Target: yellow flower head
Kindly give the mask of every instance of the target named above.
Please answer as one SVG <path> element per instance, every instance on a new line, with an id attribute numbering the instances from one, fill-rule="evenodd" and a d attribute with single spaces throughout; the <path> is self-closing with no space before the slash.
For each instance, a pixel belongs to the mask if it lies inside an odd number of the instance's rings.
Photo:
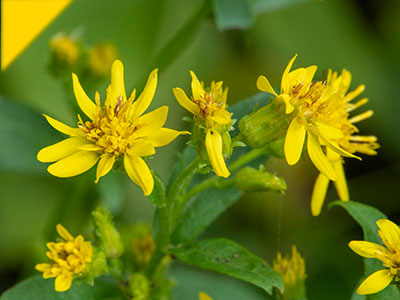
<path id="1" fill-rule="evenodd" d="M 311 208 L 313 215 L 319 215 L 324 200 L 329 181 L 334 181 L 340 197 L 344 201 L 348 200 L 348 193 L 342 163 L 342 157 L 360 158 L 352 154 L 356 152 L 372 155 L 376 154 L 375 150 L 378 146 L 376 137 L 353 135 L 359 131 L 353 124 L 373 115 L 371 110 L 354 117 L 350 117 L 349 113 L 356 108 L 366 103 L 368 99 L 362 99 L 355 103 L 349 103 L 364 90 L 364 85 L 360 86 L 353 91 L 348 92 L 351 81 L 351 75 L 349 71 L 343 70 L 340 76 L 330 71 L 326 81 L 312 81 L 317 67 L 311 66 L 290 71 L 297 55 L 291 59 L 282 76 L 281 91 L 279 95 L 274 91 L 266 77 L 260 76 L 257 81 L 257 87 L 262 91 L 274 94 L 277 102 L 285 104 L 285 112 L 291 120 L 285 139 L 284 148 L 285 157 L 289 165 L 295 165 L 300 158 L 307 134 L 307 151 L 312 162 L 321 173 L 317 180 L 312 199 Z"/>
<path id="2" fill-rule="evenodd" d="M 381 245 L 372 242 L 364 241 L 350 241 L 349 246 L 354 252 L 363 257 L 370 258 L 375 258 L 381 261 L 384 269 L 377 271 L 366 278 L 357 289 L 357 293 L 361 295 L 372 294 L 379 292 L 388 286 L 393 281 L 400 281 L 400 229 L 396 224 L 386 219 L 382 219 L 375 222 L 379 228 L 378 233 L 382 241 L 386 248 Z"/>
<path id="3" fill-rule="evenodd" d="M 108 43 L 102 43 L 92 47 L 89 51 L 88 56 L 88 68 L 91 73 L 96 76 L 101 77 L 106 77 L 109 72 L 113 63 L 117 57 L 117 50 L 114 44 Z"/>
<path id="4" fill-rule="evenodd" d="M 92 262 L 93 251 L 91 243 L 89 241 L 85 241 L 82 235 L 80 235 L 75 238 L 61 225 L 57 224 L 57 231 L 63 241 L 57 243 L 53 242 L 47 243 L 48 250 L 47 256 L 52 262 L 51 264 L 45 263 L 37 264 L 35 268 L 39 271 L 43 273 L 43 278 L 46 279 L 55 277 L 55 291 L 62 292 L 68 290 L 71 286 L 73 278 L 81 275 L 88 269 L 88 265 Z"/>
<path id="5" fill-rule="evenodd" d="M 45 115 L 46 119 L 54 128 L 70 137 L 58 143 L 40 150 L 37 157 L 40 162 L 55 162 L 48 167 L 48 172 L 57 177 L 70 177 L 78 175 L 90 169 L 98 162 L 96 177 L 96 182 L 111 170 L 117 158 L 123 157 L 124 167 L 131 180 L 141 187 L 146 196 L 151 194 L 155 183 L 150 170 L 142 157 L 150 156 L 155 153 L 155 147 L 160 147 L 168 144 L 181 134 L 188 134 L 188 132 L 169 129 L 163 127 L 168 113 L 168 106 L 163 106 L 149 113 L 143 114 L 149 106 L 155 93 L 157 84 L 157 69 L 151 72 L 146 85 L 139 98 L 135 101 L 135 89 L 127 100 L 125 91 L 123 65 L 121 61 L 117 60 L 112 64 L 111 84 L 108 88 L 104 105 L 101 105 L 100 96 L 96 92 L 95 103 L 87 96 L 80 84 L 77 76 L 72 74 L 73 88 L 77 102 L 81 110 L 85 113 L 89 120 L 85 122 L 79 115 L 78 128 L 73 128 Z"/>
<path id="6" fill-rule="evenodd" d="M 50 41 L 49 44 L 54 56 L 58 63 L 65 64 L 69 66 L 72 66 L 76 64 L 78 59 L 79 53 L 79 48 L 76 41 L 64 34 L 59 34 L 55 35 Z"/>
<path id="7" fill-rule="evenodd" d="M 300 285 L 303 285 L 303 283 L 306 278 L 305 264 L 304 260 L 297 250 L 296 246 L 292 245 L 292 252 L 291 256 L 287 254 L 284 258 L 281 253 L 278 253 L 276 259 L 273 263 L 273 267 L 276 272 L 281 275 L 285 285 L 285 290 L 288 288 Z"/>
<path id="8" fill-rule="evenodd" d="M 212 82 L 210 88 L 204 88 L 203 83 L 200 83 L 194 72 L 190 71 L 192 79 L 191 85 L 192 89 L 192 99 L 188 98 L 183 90 L 179 88 L 174 88 L 173 92 L 180 105 L 193 114 L 198 123 L 205 128 L 206 132 L 205 144 L 211 164 L 217 176 L 226 177 L 230 175 L 225 163 L 223 153 L 223 143 L 221 135 L 226 126 L 231 124 L 231 114 L 226 110 L 227 90 L 222 88 L 223 81 L 216 82 Z"/>

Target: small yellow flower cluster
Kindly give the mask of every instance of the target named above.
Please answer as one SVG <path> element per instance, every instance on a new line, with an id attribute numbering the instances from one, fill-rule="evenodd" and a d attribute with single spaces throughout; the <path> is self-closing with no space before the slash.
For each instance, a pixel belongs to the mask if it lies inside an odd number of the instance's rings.
<path id="1" fill-rule="evenodd" d="M 93 251 L 91 242 L 85 241 L 82 235 L 80 235 L 75 238 L 61 225 L 57 224 L 57 232 L 63 240 L 57 243 L 51 242 L 47 244 L 48 249 L 47 256 L 52 262 L 51 264 L 45 263 L 37 264 L 36 269 L 41 272 L 43 272 L 43 278 L 55 278 L 55 291 L 62 292 L 68 290 L 71 286 L 74 277 L 82 275 L 88 269 L 88 265 L 92 262 Z"/>
<path id="2" fill-rule="evenodd" d="M 78 60 L 79 54 L 79 47 L 76 40 L 73 37 L 65 35 L 64 33 L 60 33 L 51 38 L 49 42 L 53 57 L 57 60 L 57 63 L 68 66 L 72 66 L 76 64 Z"/>
<path id="3" fill-rule="evenodd" d="M 292 251 L 291 256 L 287 254 L 284 258 L 281 253 L 278 253 L 276 259 L 273 263 L 273 267 L 276 272 L 281 275 L 285 286 L 285 294 L 292 290 L 299 296 L 304 296 L 304 281 L 306 278 L 306 271 L 305 264 L 304 260 L 297 250 L 296 246 L 292 245 Z"/>
<path id="4" fill-rule="evenodd" d="M 134 239 L 132 245 L 133 243 L 133 252 L 136 262 L 140 265 L 146 265 L 150 260 L 155 249 L 155 243 L 153 237 L 150 232 L 144 232 L 144 233 Z"/>
<path id="5" fill-rule="evenodd" d="M 195 118 L 200 124 L 204 126 L 206 133 L 205 144 L 210 162 L 217 176 L 228 177 L 230 173 L 227 168 L 224 160 L 223 147 L 224 149 L 222 134 L 227 132 L 226 126 L 231 124 L 231 115 L 226 109 L 226 104 L 228 89 L 222 89 L 223 81 L 212 82 L 210 88 L 204 88 L 204 84 L 199 81 L 195 74 L 191 70 L 192 84 L 191 82 L 192 94 L 191 100 L 188 98 L 183 90 L 179 88 L 174 88 L 173 92 L 179 104 L 195 116 Z"/>
<path id="6" fill-rule="evenodd" d="M 353 135 L 359 131 L 354 124 L 372 116 L 373 111 L 367 111 L 354 117 L 350 117 L 350 112 L 369 101 L 365 98 L 354 103 L 350 102 L 363 92 L 364 86 L 360 86 L 348 93 L 351 81 L 351 73 L 344 69 L 340 75 L 330 71 L 325 81 L 312 81 L 317 67 L 311 66 L 290 71 L 297 55 L 290 60 L 282 76 L 280 95 L 276 93 L 265 76 L 260 76 L 257 81 L 257 86 L 259 90 L 273 94 L 276 102 L 284 104 L 286 113 L 291 120 L 285 139 L 284 148 L 285 157 L 289 165 L 294 165 L 299 161 L 307 134 L 307 150 L 310 158 L 320 173 L 314 188 L 311 204 L 312 215 L 319 215 L 324 201 L 329 182 L 334 180 L 340 199 L 347 202 L 349 198 L 342 162 L 342 157 L 357 157 L 353 153 L 357 152 L 374 156 L 378 147 L 376 136 L 367 136 Z"/>
<path id="7" fill-rule="evenodd" d="M 88 68 L 91 73 L 95 76 L 100 77 L 104 77 L 108 74 L 113 62 L 117 59 L 117 50 L 114 44 L 108 43 L 102 43 L 97 45 L 96 45 L 89 49 L 88 56 Z"/>
<path id="8" fill-rule="evenodd" d="M 400 229 L 396 224 L 386 219 L 381 219 L 376 222 L 379 229 L 378 233 L 382 241 L 386 248 L 379 244 L 366 241 L 350 241 L 349 246 L 354 252 L 363 257 L 370 258 L 375 258 L 381 261 L 385 269 L 377 271 L 366 278 L 361 284 L 357 290 L 357 293 L 361 295 L 372 294 L 379 292 L 387 287 L 392 281 L 400 281 Z"/>

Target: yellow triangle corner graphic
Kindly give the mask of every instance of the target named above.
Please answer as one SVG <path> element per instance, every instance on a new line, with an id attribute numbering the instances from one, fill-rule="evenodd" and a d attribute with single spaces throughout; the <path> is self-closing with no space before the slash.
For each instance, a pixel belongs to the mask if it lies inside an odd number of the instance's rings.
<path id="1" fill-rule="evenodd" d="M 4 71 L 29 44 L 70 4 L 72 0 L 1 0 L 1 71 Z"/>

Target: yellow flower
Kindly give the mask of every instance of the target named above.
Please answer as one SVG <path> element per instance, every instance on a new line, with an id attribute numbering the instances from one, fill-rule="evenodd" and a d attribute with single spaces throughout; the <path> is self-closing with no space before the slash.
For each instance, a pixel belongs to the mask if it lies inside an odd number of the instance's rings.
<path id="1" fill-rule="evenodd" d="M 49 44 L 54 56 L 58 63 L 65 64 L 71 66 L 76 64 L 78 59 L 79 53 L 79 48 L 75 40 L 62 33 L 60 33 L 51 38 Z"/>
<path id="2" fill-rule="evenodd" d="M 376 136 L 366 136 L 358 135 L 359 130 L 354 124 L 373 116 L 373 112 L 369 110 L 358 115 L 350 117 L 350 112 L 367 103 L 369 99 L 365 98 L 359 100 L 355 103 L 350 102 L 364 90 L 363 84 L 353 91 L 348 92 L 351 81 L 351 73 L 344 69 L 339 76 L 336 72 L 329 71 L 326 84 L 332 91 L 333 95 L 332 106 L 333 110 L 328 124 L 338 129 L 343 133 L 340 138 L 335 139 L 335 143 L 342 149 L 352 154 L 356 152 L 369 155 L 377 155 L 376 149 L 379 148 Z M 334 184 L 339 197 L 342 201 L 349 201 L 349 194 L 343 166 L 343 160 L 341 154 L 329 147 L 326 147 L 327 158 L 331 163 L 337 175 L 337 179 Z M 329 183 L 329 179 L 322 173 L 318 177 L 314 186 L 311 204 L 311 208 L 313 215 L 319 215 L 324 201 Z"/>
<path id="3" fill-rule="evenodd" d="M 71 286 L 73 278 L 81 275 L 87 270 L 88 266 L 92 261 L 93 251 L 91 243 L 89 241 L 85 241 L 82 235 L 80 235 L 75 238 L 61 225 L 57 224 L 57 231 L 63 241 L 57 243 L 51 242 L 47 244 L 48 249 L 47 256 L 52 262 L 51 264 L 47 263 L 42 263 L 35 266 L 36 270 L 43 272 L 43 278 L 46 279 L 55 277 L 55 291 L 62 292 L 68 290 Z"/>
<path id="4" fill-rule="evenodd" d="M 206 293 L 201 291 L 201 292 L 198 293 L 199 300 L 212 300 L 212 298 Z"/>
<path id="5" fill-rule="evenodd" d="M 37 157 L 40 162 L 55 162 L 48 167 L 48 172 L 57 177 L 70 177 L 78 175 L 90 169 L 98 162 L 96 177 L 96 182 L 111 170 L 117 158 L 122 157 L 125 169 L 130 178 L 141 187 L 146 196 L 151 194 L 155 183 L 150 170 L 142 157 L 150 156 L 155 153 L 155 147 L 160 147 L 168 144 L 181 134 L 188 134 L 189 132 L 174 130 L 162 127 L 166 120 L 168 112 L 168 106 L 163 106 L 149 113 L 143 114 L 149 106 L 155 93 L 157 84 L 157 69 L 151 72 L 144 90 L 135 102 L 135 89 L 128 100 L 125 93 L 123 65 L 121 61 L 117 60 L 112 64 L 111 79 L 111 84 L 108 88 L 104 106 L 101 106 L 99 93 L 95 94 L 95 103 L 87 96 L 80 84 L 77 76 L 73 74 L 73 88 L 77 102 L 80 108 L 90 120 L 84 122 L 79 115 L 78 128 L 73 128 L 45 115 L 47 120 L 54 128 L 70 137 L 58 143 L 40 150 Z"/>
<path id="6" fill-rule="evenodd" d="M 111 68 L 113 62 L 117 57 L 117 52 L 116 48 L 113 44 L 107 43 L 102 43 L 92 47 L 89 51 L 88 56 L 88 68 L 93 75 L 101 77 L 106 76 L 109 72 Z"/>
<path id="7" fill-rule="evenodd" d="M 354 252 L 363 257 L 370 258 L 375 258 L 381 261 L 385 269 L 377 271 L 366 278 L 357 289 L 357 293 L 361 295 L 372 294 L 379 292 L 388 286 L 392 280 L 399 281 L 400 277 L 400 229 L 396 224 L 386 219 L 382 219 L 375 222 L 379 228 L 378 233 L 382 241 L 386 248 L 376 243 L 365 241 L 350 241 L 349 246 Z"/>
<path id="8" fill-rule="evenodd" d="M 281 253 L 278 253 L 276 259 L 273 263 L 273 269 L 282 277 L 285 287 L 283 299 L 296 299 L 305 297 L 305 286 L 304 282 L 306 278 L 306 271 L 305 264 L 304 260 L 297 250 L 296 246 L 292 245 L 292 252 L 291 256 L 287 254 L 284 258 Z"/>
<path id="9" fill-rule="evenodd" d="M 258 90 L 274 94 L 277 102 L 285 104 L 285 112 L 291 120 L 285 137 L 284 150 L 285 156 L 289 165 L 295 165 L 300 158 L 307 134 L 307 149 L 309 157 L 320 173 L 314 188 L 311 204 L 312 215 L 319 215 L 330 180 L 334 182 L 339 195 L 342 200 L 347 201 L 349 197 L 342 162 L 342 157 L 360 158 L 353 154 L 356 152 L 372 155 L 376 154 L 375 150 L 378 146 L 376 137 L 353 135 L 359 131 L 353 124 L 372 116 L 373 112 L 368 111 L 354 117 L 349 116 L 350 112 L 366 103 L 368 99 L 362 99 L 355 103 L 349 103 L 364 90 L 364 86 L 360 85 L 354 91 L 348 92 L 351 81 L 351 73 L 344 69 L 339 77 L 336 72 L 329 72 L 327 81 L 312 81 L 317 69 L 316 65 L 305 68 L 300 68 L 290 71 L 297 55 L 291 59 L 282 76 L 281 89 L 279 96 L 273 89 L 265 76 L 260 76 L 257 81 Z"/>
<path id="10" fill-rule="evenodd" d="M 210 89 L 204 89 L 203 84 L 199 81 L 194 72 L 190 71 L 192 79 L 191 85 L 192 91 L 192 99 L 188 98 L 183 90 L 179 88 L 174 88 L 173 92 L 179 104 L 194 115 L 197 122 L 205 127 L 206 133 L 205 144 L 209 159 L 214 170 L 217 176 L 228 177 L 230 174 L 224 161 L 222 131 L 226 131 L 226 126 L 231 124 L 231 114 L 226 110 L 227 90 L 222 88 L 223 81 L 216 82 L 212 82 Z"/>

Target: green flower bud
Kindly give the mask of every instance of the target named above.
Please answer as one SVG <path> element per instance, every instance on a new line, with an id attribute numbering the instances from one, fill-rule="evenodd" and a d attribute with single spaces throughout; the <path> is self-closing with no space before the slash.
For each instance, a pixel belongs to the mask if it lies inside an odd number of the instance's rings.
<path id="1" fill-rule="evenodd" d="M 131 299 L 140 300 L 148 300 L 150 299 L 149 294 L 150 289 L 149 284 L 149 282 L 146 276 L 141 273 L 135 273 L 133 274 L 132 274 L 128 281 L 128 294 L 130 295 Z"/>
<path id="2" fill-rule="evenodd" d="M 234 176 L 235 186 L 239 189 L 245 192 L 253 192 L 276 191 L 283 193 L 286 189 L 286 184 L 284 179 L 279 177 L 274 174 L 269 173 L 265 172 L 263 168 L 259 170 L 249 167 L 245 167 L 238 171 Z"/>
<path id="3" fill-rule="evenodd" d="M 289 119 L 285 113 L 284 106 L 276 103 L 277 102 L 273 102 L 245 116 L 239 121 L 239 125 L 240 135 L 244 143 L 255 149 L 261 148 L 272 143 L 285 136 L 289 125 Z"/>
<path id="4" fill-rule="evenodd" d="M 123 252 L 123 244 L 120 237 L 119 233 L 114 226 L 112 221 L 112 217 L 109 211 L 102 207 L 98 207 L 97 209 L 92 212 L 93 219 L 95 224 L 95 231 L 104 249 L 105 255 L 106 253 L 107 258 L 115 258 L 120 256 Z"/>

